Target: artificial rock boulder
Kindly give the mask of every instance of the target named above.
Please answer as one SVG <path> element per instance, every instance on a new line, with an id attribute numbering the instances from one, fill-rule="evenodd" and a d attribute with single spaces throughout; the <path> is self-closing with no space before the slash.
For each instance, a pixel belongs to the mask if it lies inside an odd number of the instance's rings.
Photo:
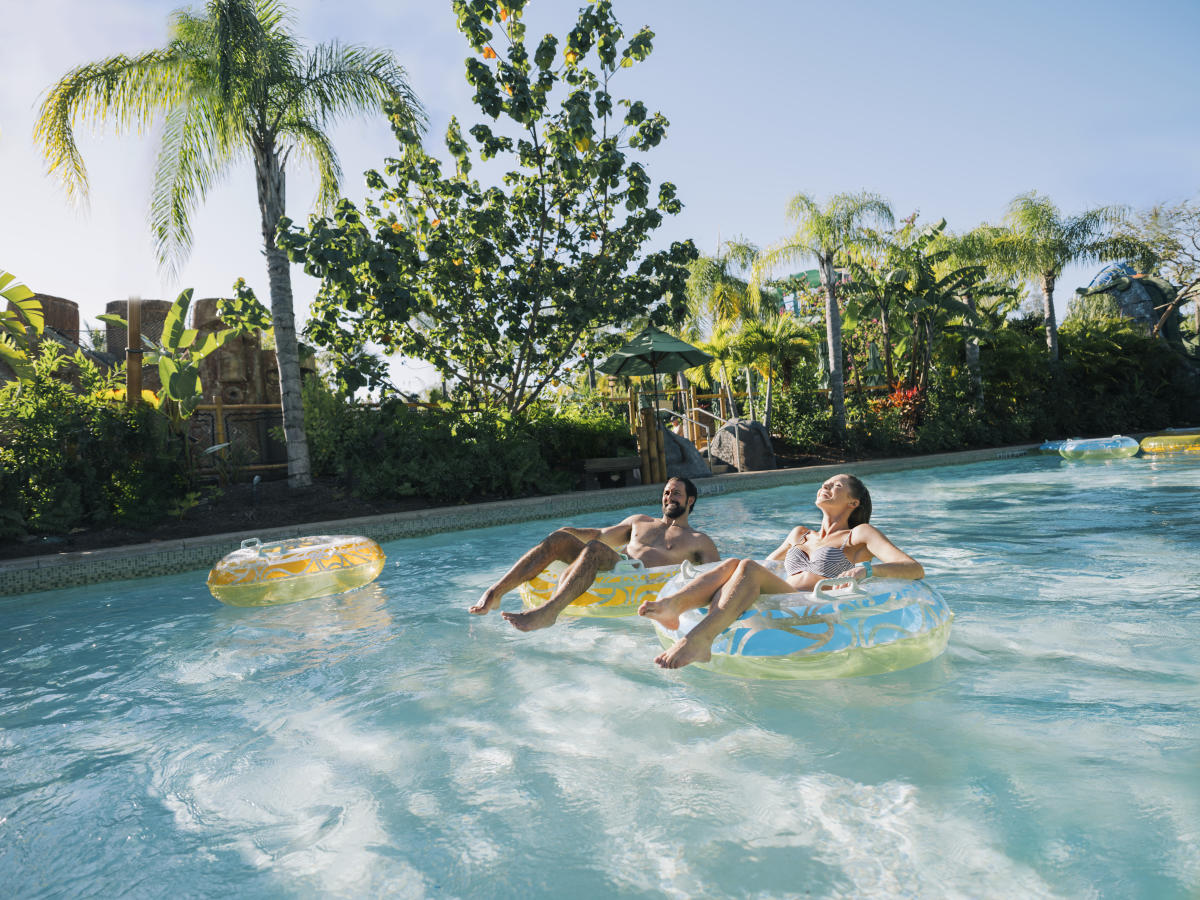
<path id="1" fill-rule="evenodd" d="M 766 428 L 756 420 L 732 419 L 715 434 L 709 449 L 710 458 L 715 462 L 723 463 L 737 469 L 740 453 L 741 471 L 754 471 L 776 469 L 776 460 L 770 436 Z"/>
<path id="2" fill-rule="evenodd" d="M 696 449 L 693 443 L 669 430 L 663 430 L 664 447 L 668 477 L 684 477 L 692 479 L 711 476 L 708 464 Z"/>

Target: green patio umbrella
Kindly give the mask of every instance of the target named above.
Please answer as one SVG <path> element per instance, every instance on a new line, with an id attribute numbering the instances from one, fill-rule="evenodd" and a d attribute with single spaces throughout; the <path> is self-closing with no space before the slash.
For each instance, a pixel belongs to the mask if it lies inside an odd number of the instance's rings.
<path id="1" fill-rule="evenodd" d="M 658 410 L 657 402 L 658 392 L 658 373 L 674 373 L 706 363 L 713 358 L 703 351 L 651 325 L 638 334 L 597 367 L 600 371 L 614 375 L 652 375 L 654 379 L 656 417 Z"/>

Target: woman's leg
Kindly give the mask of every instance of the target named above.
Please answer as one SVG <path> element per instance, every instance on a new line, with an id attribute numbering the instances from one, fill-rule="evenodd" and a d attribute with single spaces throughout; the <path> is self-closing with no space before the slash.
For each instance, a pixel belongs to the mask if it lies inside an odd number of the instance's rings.
<path id="1" fill-rule="evenodd" d="M 753 560 L 742 560 L 722 589 L 719 596 L 711 606 L 708 615 L 687 635 L 654 660 L 662 668 L 679 668 L 694 662 L 704 662 L 711 659 L 711 647 L 715 638 L 753 604 L 761 593 L 789 593 L 795 590 L 793 586 Z"/>
<path id="2" fill-rule="evenodd" d="M 658 621 L 665 627 L 671 630 L 678 628 L 680 615 L 684 612 L 709 604 L 716 594 L 728 580 L 738 565 L 738 560 L 731 558 L 722 561 L 711 570 L 703 573 L 675 594 L 644 602 L 639 606 L 638 614 Z"/>

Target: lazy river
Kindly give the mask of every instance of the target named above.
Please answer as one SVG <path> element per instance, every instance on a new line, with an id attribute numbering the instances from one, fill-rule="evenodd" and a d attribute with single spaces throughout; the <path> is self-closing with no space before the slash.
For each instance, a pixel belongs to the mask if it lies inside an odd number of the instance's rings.
<path id="1" fill-rule="evenodd" d="M 0 599 L 0 884 L 11 897 L 687 897 L 1043 897 L 1196 898 L 1200 883 L 1200 460 L 1162 457 L 1083 462 L 1035 457 L 869 476 L 878 526 L 919 560 L 956 615 L 946 653 L 913 669 L 859 679 L 787 682 L 742 680 L 702 671 L 661 672 L 651 664 L 660 647 L 648 621 L 575 618 L 538 634 L 519 634 L 496 615 L 469 617 L 465 607 L 525 549 L 559 523 L 546 521 L 387 543 L 388 563 L 378 581 L 353 593 L 278 607 L 234 609 L 211 598 L 202 572 Z M 727 554 L 763 556 L 794 523 L 817 523 L 812 484 L 701 498 L 692 520 Z M 627 512 L 579 516 L 580 524 L 609 524 Z"/>

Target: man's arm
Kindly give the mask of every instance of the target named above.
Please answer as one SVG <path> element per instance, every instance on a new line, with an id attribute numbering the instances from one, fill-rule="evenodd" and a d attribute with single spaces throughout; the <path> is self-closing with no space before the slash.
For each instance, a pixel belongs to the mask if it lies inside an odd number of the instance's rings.
<path id="1" fill-rule="evenodd" d="M 594 534 L 587 540 L 597 540 L 618 551 L 631 541 L 633 525 L 638 520 L 650 518 L 643 515 L 634 515 L 616 525 L 601 529 L 586 529 Z"/>
<path id="2" fill-rule="evenodd" d="M 702 532 L 697 532 L 698 540 L 693 556 L 696 563 L 700 564 L 718 561 L 720 558 L 720 554 L 714 543 L 707 535 Z"/>

